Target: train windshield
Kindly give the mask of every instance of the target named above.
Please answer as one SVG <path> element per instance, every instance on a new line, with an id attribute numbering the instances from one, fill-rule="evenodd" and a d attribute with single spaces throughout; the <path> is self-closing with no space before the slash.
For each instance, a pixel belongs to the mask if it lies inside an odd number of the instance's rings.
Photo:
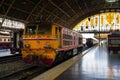
<path id="1" fill-rule="evenodd" d="M 51 34 L 52 30 L 52 28 L 51 23 L 40 23 L 38 27 L 38 34 L 44 35 L 45 34 Z"/>
<path id="2" fill-rule="evenodd" d="M 26 34 L 31 34 L 32 35 L 36 34 L 36 31 L 37 27 L 35 26 L 27 26 L 26 29 Z"/>

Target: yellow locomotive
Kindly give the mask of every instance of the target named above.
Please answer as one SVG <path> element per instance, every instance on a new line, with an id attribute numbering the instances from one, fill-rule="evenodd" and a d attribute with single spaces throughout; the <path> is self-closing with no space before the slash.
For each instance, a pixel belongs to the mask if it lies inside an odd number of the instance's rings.
<path id="1" fill-rule="evenodd" d="M 78 52 L 82 50 L 82 46 L 83 46 L 82 42 L 82 38 L 81 34 L 66 28 L 54 23 L 50 22 L 38 22 L 40 23 L 27 24 L 25 27 L 23 37 L 23 44 L 24 48 L 22 50 L 22 56 L 25 62 L 29 63 L 33 63 L 44 64 L 48 66 L 51 66 L 55 61 L 59 61 L 67 58 L 77 54 Z"/>

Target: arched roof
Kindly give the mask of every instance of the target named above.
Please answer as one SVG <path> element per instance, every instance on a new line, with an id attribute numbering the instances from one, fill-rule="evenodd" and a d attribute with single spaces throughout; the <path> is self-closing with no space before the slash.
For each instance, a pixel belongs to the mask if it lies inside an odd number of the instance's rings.
<path id="1" fill-rule="evenodd" d="M 34 21 L 34 20 L 39 19 L 48 21 L 52 21 L 61 25 L 65 27 L 72 28 L 81 20 L 84 18 L 99 12 L 101 10 L 106 9 L 110 9 L 114 8 L 114 9 L 118 8 L 119 10 L 120 6 L 120 1 L 110 3 L 105 0 L 0 0 L 0 15 L 1 17 L 5 17 L 18 20 L 25 22 Z"/>

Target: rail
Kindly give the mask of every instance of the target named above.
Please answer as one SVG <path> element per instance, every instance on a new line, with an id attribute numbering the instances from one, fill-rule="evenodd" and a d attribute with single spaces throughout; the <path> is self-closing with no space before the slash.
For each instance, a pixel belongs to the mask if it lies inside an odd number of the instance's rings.
<path id="1" fill-rule="evenodd" d="M 0 64 L 8 62 L 17 61 L 15 60 L 19 61 L 17 60 L 22 60 L 22 56 L 19 54 L 14 55 L 8 56 L 0 57 Z"/>

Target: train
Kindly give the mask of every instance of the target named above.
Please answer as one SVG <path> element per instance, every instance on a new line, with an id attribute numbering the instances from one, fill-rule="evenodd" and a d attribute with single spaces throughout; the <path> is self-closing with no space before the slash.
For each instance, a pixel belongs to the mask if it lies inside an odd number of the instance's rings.
<path id="1" fill-rule="evenodd" d="M 118 53 L 120 50 L 120 32 L 113 32 L 109 34 L 107 40 L 108 44 L 107 42 L 108 47 L 108 51 L 109 53 L 113 52 L 114 53 Z"/>
<path id="2" fill-rule="evenodd" d="M 25 27 L 23 35 L 23 48 L 21 49 L 21 53 L 24 61 L 27 63 L 32 63 L 41 64 L 46 66 L 50 66 L 56 62 L 66 59 L 72 56 L 77 55 L 81 50 L 82 52 L 83 45 L 82 40 L 83 38 L 81 34 L 79 33 L 64 27 L 55 23 L 51 22 L 41 22 L 37 23 L 29 23 L 25 25 Z"/>
<path id="3" fill-rule="evenodd" d="M 86 46 L 89 48 L 93 46 L 98 45 L 98 43 L 99 43 L 97 39 L 90 38 L 86 38 Z"/>
<path id="4" fill-rule="evenodd" d="M 16 52 L 20 53 L 22 46 L 22 41 L 21 41 L 23 30 L 12 30 L 9 35 L 8 33 L 7 35 L 5 34 L 1 34 L 0 37 L 0 49 L 10 49 L 10 53 L 13 54 L 17 53 Z"/>
<path id="5" fill-rule="evenodd" d="M 6 35 L 0 35 L 0 49 L 10 49 L 12 43 L 11 42 L 10 36 Z"/>

